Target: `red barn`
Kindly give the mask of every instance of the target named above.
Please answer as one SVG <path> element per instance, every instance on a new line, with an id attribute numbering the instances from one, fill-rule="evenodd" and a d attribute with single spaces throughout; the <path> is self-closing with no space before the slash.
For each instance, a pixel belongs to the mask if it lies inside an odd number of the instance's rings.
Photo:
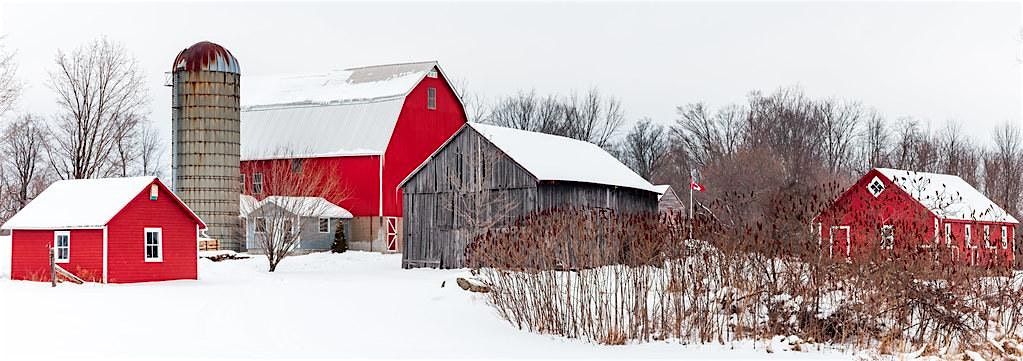
<path id="1" fill-rule="evenodd" d="M 87 281 L 121 283 L 183 279 L 197 279 L 197 252 L 199 231 L 207 227 L 187 206 L 156 178 L 152 177 L 67 180 L 55 182 L 1 227 L 11 231 L 11 278 L 19 280 L 50 281 L 49 254 L 51 247 L 55 248 L 55 262 L 64 269 Z"/>
<path id="2" fill-rule="evenodd" d="M 272 162 L 289 162 L 296 171 L 312 170 L 336 175 L 346 193 L 323 198 L 350 211 L 354 217 L 351 222 L 349 244 L 352 249 L 399 251 L 401 247 L 402 194 L 397 185 L 466 122 L 465 112 L 458 96 L 436 61 L 354 68 L 317 75 L 270 78 L 252 77 L 243 83 L 241 123 L 241 185 L 244 193 L 261 199 L 273 182 L 268 170 Z"/>
<path id="3" fill-rule="evenodd" d="M 979 266 L 1011 265 L 1014 258 L 1014 237 L 1017 220 L 961 178 L 950 175 L 881 168 L 877 168 L 870 171 L 835 200 L 833 204 L 814 219 L 814 225 L 823 253 L 831 257 L 856 257 L 877 253 L 893 255 L 933 255 L 938 261 Z"/>

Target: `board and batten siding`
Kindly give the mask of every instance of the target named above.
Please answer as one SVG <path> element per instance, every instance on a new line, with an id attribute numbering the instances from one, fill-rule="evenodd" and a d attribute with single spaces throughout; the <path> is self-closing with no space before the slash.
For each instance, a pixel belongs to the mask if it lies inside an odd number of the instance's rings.
<path id="1" fill-rule="evenodd" d="M 487 197 L 511 202 L 512 210 L 505 217 L 506 224 L 535 211 L 554 208 L 604 208 L 625 212 L 654 211 L 657 206 L 657 194 L 649 191 L 590 183 L 539 181 L 530 173 L 472 128 L 464 127 L 406 182 L 403 188 L 403 237 L 405 241 L 402 264 L 404 268 L 423 267 L 456 268 L 465 266 L 464 251 L 472 236 L 457 215 L 460 211 L 456 208 L 473 202 L 458 202 L 456 197 L 472 197 L 481 195 L 481 188 L 488 192 Z"/>

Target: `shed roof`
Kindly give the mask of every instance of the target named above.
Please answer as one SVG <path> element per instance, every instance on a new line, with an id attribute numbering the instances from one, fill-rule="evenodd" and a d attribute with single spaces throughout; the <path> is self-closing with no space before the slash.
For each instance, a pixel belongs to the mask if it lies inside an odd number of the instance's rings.
<path id="1" fill-rule="evenodd" d="M 939 217 L 946 219 L 995 222 L 1018 223 L 1016 219 L 960 177 L 953 175 L 911 171 L 886 168 L 876 168 L 880 173 L 909 194 Z"/>
<path id="2" fill-rule="evenodd" d="M 105 225 L 131 201 L 151 184 L 159 182 L 154 176 L 94 179 L 64 180 L 53 183 L 20 211 L 0 227 L 4 229 L 52 229 L 97 228 Z M 201 220 L 173 193 L 169 192 L 176 202 L 186 209 L 192 217 L 205 227 Z"/>
<path id="3" fill-rule="evenodd" d="M 290 213 L 302 217 L 352 218 L 353 216 L 349 211 L 321 197 L 269 196 L 255 204 L 250 204 L 247 212 L 242 213 L 243 216 L 248 217 L 252 216 L 255 211 L 268 204 L 272 204 L 286 210 Z M 244 198 L 240 202 L 247 202 Z"/>
<path id="4" fill-rule="evenodd" d="M 655 191 L 659 194 L 658 198 L 661 199 L 670 189 L 671 191 L 671 185 L 665 184 L 661 184 L 663 185 L 654 185 Z"/>
<path id="5" fill-rule="evenodd" d="M 385 151 L 403 106 L 405 96 L 433 69 L 441 70 L 435 61 L 361 67 L 310 75 L 259 77 L 248 77 L 242 84 L 243 89 L 241 120 L 241 160 L 381 154 Z"/>

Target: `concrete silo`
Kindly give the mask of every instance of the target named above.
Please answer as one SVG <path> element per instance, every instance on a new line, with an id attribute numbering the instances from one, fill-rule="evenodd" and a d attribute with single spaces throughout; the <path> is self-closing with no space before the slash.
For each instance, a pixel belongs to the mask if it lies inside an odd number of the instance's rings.
<path id="1" fill-rule="evenodd" d="M 214 43 L 203 41 L 190 46 L 179 53 L 174 61 L 172 72 L 172 166 L 174 191 L 208 226 L 207 235 L 219 241 L 220 248 L 240 251 L 243 245 L 237 230 L 239 220 L 240 104 L 240 69 L 237 60 L 228 50 Z"/>

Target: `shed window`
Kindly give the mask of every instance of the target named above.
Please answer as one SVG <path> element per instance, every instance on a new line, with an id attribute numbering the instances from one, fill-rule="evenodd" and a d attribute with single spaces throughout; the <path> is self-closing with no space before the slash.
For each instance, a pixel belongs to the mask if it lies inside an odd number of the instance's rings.
<path id="1" fill-rule="evenodd" d="M 263 190 L 263 177 L 262 173 L 254 173 L 253 176 L 253 193 L 256 194 L 262 194 Z"/>
<path id="2" fill-rule="evenodd" d="M 329 233 L 329 218 L 319 218 L 318 221 L 318 228 L 320 233 Z"/>
<path id="3" fill-rule="evenodd" d="M 975 248 L 975 247 L 972 243 L 972 232 L 971 225 L 967 224 L 965 225 L 964 226 L 964 235 L 965 243 L 967 248 Z"/>
<path id="4" fill-rule="evenodd" d="M 987 248 L 995 248 L 995 245 L 991 242 L 990 231 L 990 226 L 988 225 L 984 225 L 983 232 L 984 241 L 986 249 Z"/>
<path id="5" fill-rule="evenodd" d="M 144 228 L 145 236 L 145 262 L 162 262 L 162 228 Z"/>
<path id="6" fill-rule="evenodd" d="M 70 259 L 70 231 L 58 231 L 54 233 L 54 261 L 57 263 L 68 263 Z"/>
<path id="7" fill-rule="evenodd" d="M 430 86 L 427 90 L 427 109 L 434 110 L 436 109 L 436 88 Z"/>
<path id="8" fill-rule="evenodd" d="M 1001 244 L 1001 245 L 1003 249 L 1007 249 L 1008 247 L 1008 231 L 1007 226 L 1001 226 L 1000 232 Z"/>
<path id="9" fill-rule="evenodd" d="M 884 225 L 881 227 L 880 248 L 883 249 L 894 249 L 894 229 L 893 225 Z"/>
<path id="10" fill-rule="evenodd" d="M 256 234 L 257 233 L 266 233 L 266 221 L 264 217 L 259 217 L 255 218 L 254 226 Z"/>

